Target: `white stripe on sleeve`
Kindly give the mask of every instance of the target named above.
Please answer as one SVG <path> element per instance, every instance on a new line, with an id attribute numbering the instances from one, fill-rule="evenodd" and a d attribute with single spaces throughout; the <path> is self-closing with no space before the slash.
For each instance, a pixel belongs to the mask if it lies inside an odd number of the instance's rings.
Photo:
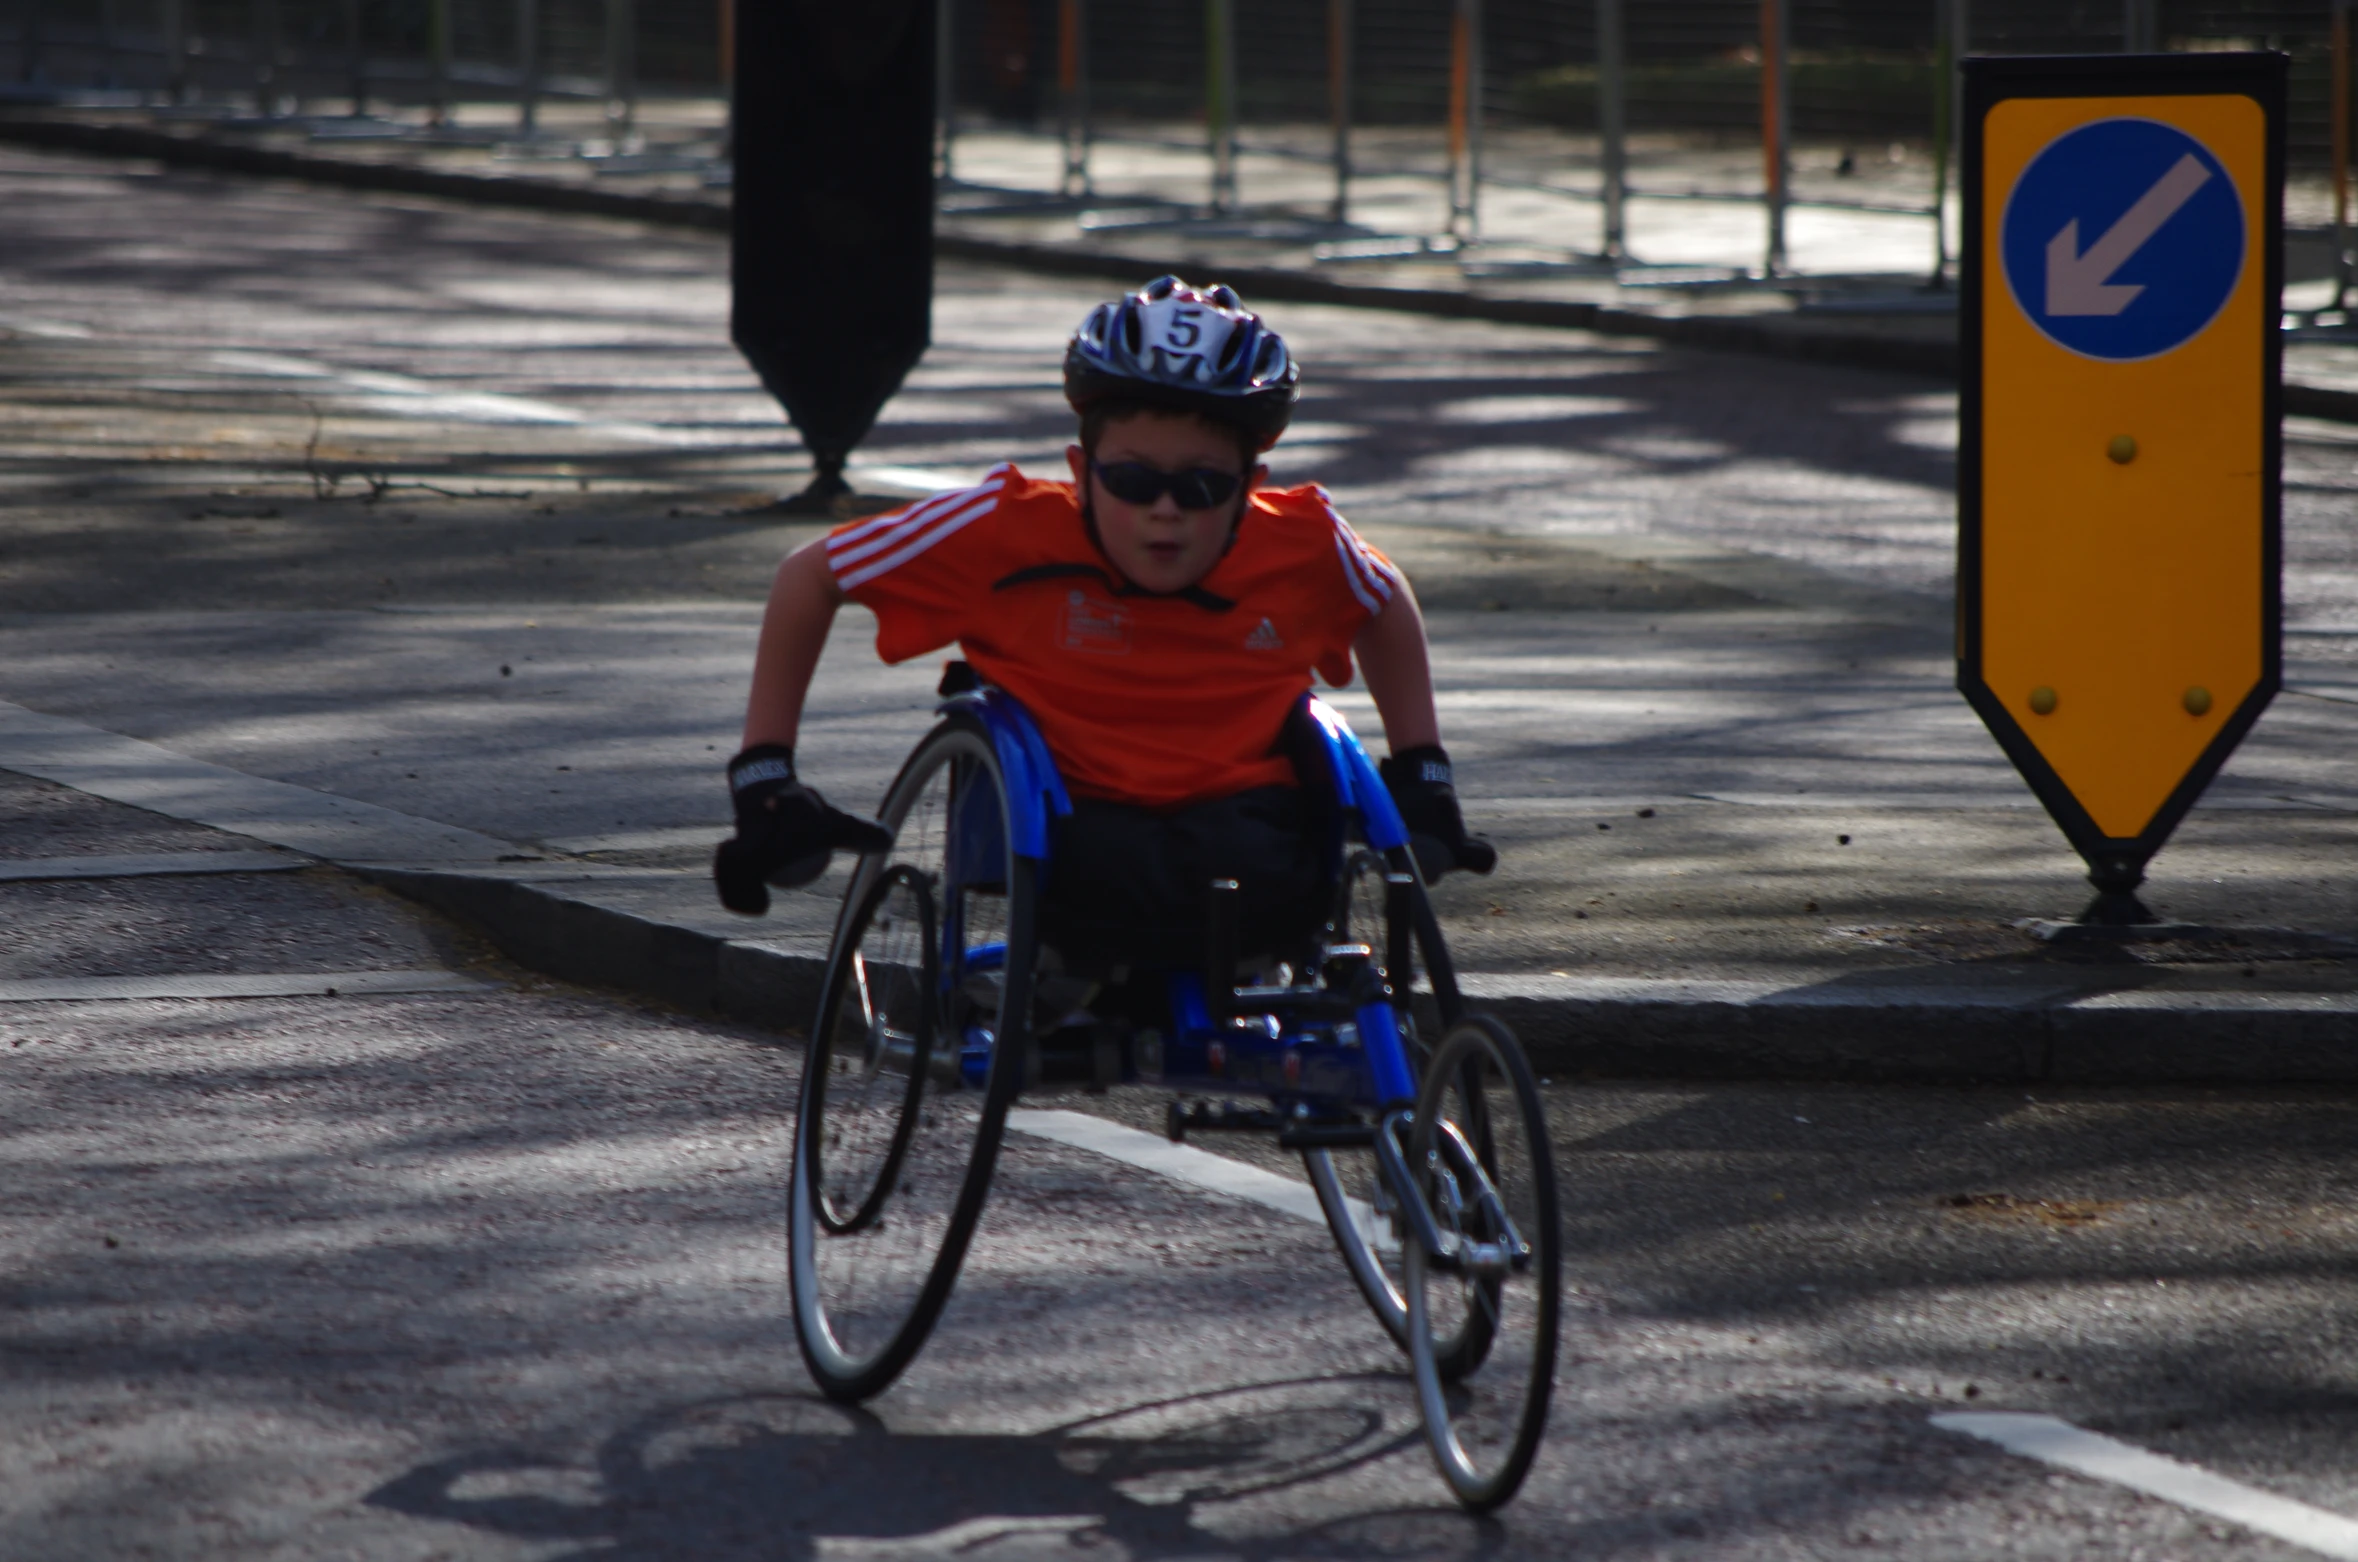
<path id="1" fill-rule="evenodd" d="M 905 532 L 896 534 L 893 540 L 902 544 L 892 551 L 846 571 L 840 563 L 835 564 L 838 588 L 848 592 L 886 573 L 929 549 L 952 534 L 995 509 L 999 495 L 994 491 L 973 498 L 973 502 L 950 513 L 908 540 L 902 542 Z"/>
<path id="2" fill-rule="evenodd" d="M 1347 582 L 1358 601 L 1371 613 L 1378 612 L 1394 595 L 1400 584 L 1400 578 L 1395 569 L 1375 555 L 1334 509 L 1324 490 L 1318 491 L 1322 508 L 1333 528 L 1338 555 L 1342 562 Z"/>
<path id="3" fill-rule="evenodd" d="M 846 529 L 830 537 L 827 546 L 830 567 L 840 587 L 848 590 L 903 562 L 994 506 L 1010 469 L 1004 465 L 993 469 L 981 485 L 934 496 Z M 954 513 L 961 517 L 956 524 L 943 529 L 937 524 Z M 912 538 L 926 539 L 913 549 L 907 546 Z M 888 561 L 877 563 L 880 554 Z"/>
<path id="4" fill-rule="evenodd" d="M 1372 595 L 1354 561 L 1353 552 L 1341 531 L 1337 530 L 1334 540 L 1346 582 L 1354 596 L 1370 614 L 1380 612 L 1384 601 Z"/>

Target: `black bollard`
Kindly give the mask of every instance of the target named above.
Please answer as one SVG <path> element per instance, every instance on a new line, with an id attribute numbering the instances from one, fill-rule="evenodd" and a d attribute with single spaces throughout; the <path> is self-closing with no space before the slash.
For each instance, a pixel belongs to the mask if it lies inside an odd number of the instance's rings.
<path id="1" fill-rule="evenodd" d="M 738 16 L 733 192 L 733 340 L 802 435 L 817 474 L 806 490 L 780 508 L 830 514 L 852 495 L 843 473 L 850 455 L 929 343 L 934 194 L 933 190 L 936 0 L 742 0 Z"/>

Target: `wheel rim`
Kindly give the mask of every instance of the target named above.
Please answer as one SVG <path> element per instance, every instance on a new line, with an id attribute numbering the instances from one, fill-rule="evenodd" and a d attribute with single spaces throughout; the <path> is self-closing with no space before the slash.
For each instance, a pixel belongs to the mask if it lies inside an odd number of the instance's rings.
<path id="1" fill-rule="evenodd" d="M 867 859 L 855 874 L 810 1058 L 795 1158 L 790 1230 L 795 1308 L 805 1354 L 823 1388 L 842 1397 L 863 1397 L 890 1382 L 921 1342 L 949 1291 L 987 1184 L 1004 1107 L 962 1074 L 957 1061 L 970 1032 L 996 1030 L 996 988 L 956 969 L 978 945 L 1004 949 L 1010 876 L 1003 791 L 986 737 L 948 728 L 922 748 L 888 799 L 883 821 L 897 831 L 890 857 Z M 952 811 L 979 807 L 995 822 L 995 867 L 950 861 Z"/>
<path id="2" fill-rule="evenodd" d="M 1413 1241 L 1405 1261 L 1412 1350 L 1419 1394 L 1435 1458 L 1462 1503 L 1484 1509 L 1506 1500 L 1519 1485 L 1542 1433 L 1552 1384 L 1558 1311 L 1557 1205 L 1544 1121 L 1528 1073 L 1483 1024 L 1473 1022 L 1453 1033 L 1434 1059 L 1412 1131 L 1409 1162 L 1442 1231 L 1495 1249 L 1513 1235 L 1529 1246 L 1523 1267 L 1487 1266 L 1481 1274 L 1445 1272 Z M 1464 1166 L 1469 1153 L 1496 1192 L 1494 1203 Z M 1446 1372 L 1442 1345 L 1456 1341 L 1459 1372 Z"/>

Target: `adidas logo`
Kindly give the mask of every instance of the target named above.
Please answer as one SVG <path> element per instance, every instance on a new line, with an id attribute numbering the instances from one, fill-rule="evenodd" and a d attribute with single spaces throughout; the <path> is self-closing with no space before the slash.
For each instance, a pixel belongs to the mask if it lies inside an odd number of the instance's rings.
<path id="1" fill-rule="evenodd" d="M 1244 644 L 1246 648 L 1256 650 L 1268 650 L 1283 649 L 1284 641 L 1269 618 L 1263 616 L 1257 628 L 1246 637 Z"/>

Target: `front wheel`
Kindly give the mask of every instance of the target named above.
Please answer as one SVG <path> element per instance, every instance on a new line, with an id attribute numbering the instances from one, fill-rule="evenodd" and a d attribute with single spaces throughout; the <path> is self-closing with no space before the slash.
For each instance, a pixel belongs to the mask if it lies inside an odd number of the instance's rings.
<path id="1" fill-rule="evenodd" d="M 1029 1016 L 1034 863 L 1011 854 L 1007 789 L 989 734 L 971 720 L 952 716 L 921 742 L 888 794 L 881 820 L 896 833 L 891 854 L 862 860 L 847 894 L 805 1060 L 794 1150 L 789 1225 L 793 1311 L 802 1353 L 816 1383 L 832 1399 L 859 1401 L 887 1387 L 919 1350 L 949 1298 L 987 1195 L 1008 1108 L 1020 1081 L 1022 1046 L 999 1044 L 1009 1016 Z"/>
<path id="2" fill-rule="evenodd" d="M 1403 1246 L 1410 1352 L 1428 1440 L 1444 1477 L 1463 1506 L 1481 1513 L 1506 1502 L 1522 1483 L 1544 1430 L 1552 1388 L 1560 1309 L 1559 1206 L 1544 1112 L 1529 1066 L 1511 1032 L 1488 1016 L 1473 1016 L 1452 1029 L 1428 1065 L 1410 1132 L 1408 1171 L 1442 1241 L 1434 1252 L 1412 1236 Z"/>
<path id="3" fill-rule="evenodd" d="M 1346 854 L 1325 934 L 1326 943 L 1366 945 L 1396 998 L 1398 1024 L 1412 1071 L 1422 1079 L 1428 1050 L 1418 1036 L 1411 992 L 1420 967 L 1434 984 L 1444 1026 L 1454 1022 L 1462 1012 L 1453 974 L 1412 857 L 1401 847 L 1386 855 L 1361 846 Z M 1373 1148 L 1321 1148 L 1303 1150 L 1304 1165 L 1342 1259 L 1379 1325 L 1402 1351 L 1410 1348 L 1400 1213 Z M 1445 1341 L 1439 1356 L 1444 1377 L 1453 1378 L 1479 1363 L 1479 1340 Z M 1409 880 L 1406 914 L 1389 887 L 1395 875 Z"/>

